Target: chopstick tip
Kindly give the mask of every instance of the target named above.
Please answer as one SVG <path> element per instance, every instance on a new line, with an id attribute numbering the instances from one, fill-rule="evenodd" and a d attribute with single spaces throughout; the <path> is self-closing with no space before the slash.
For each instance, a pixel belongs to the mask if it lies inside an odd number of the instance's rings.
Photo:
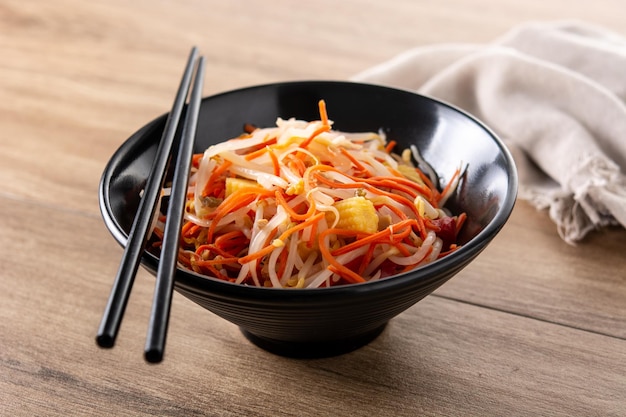
<path id="1" fill-rule="evenodd" d="M 144 356 L 145 360 L 149 363 L 155 363 L 153 364 L 160 363 L 163 359 L 163 351 L 159 349 L 149 349 L 144 352 Z"/>
<path id="2" fill-rule="evenodd" d="M 115 342 L 115 338 L 105 334 L 99 334 L 101 335 L 97 335 L 96 340 L 97 345 L 102 348 L 111 348 L 114 346 Z"/>

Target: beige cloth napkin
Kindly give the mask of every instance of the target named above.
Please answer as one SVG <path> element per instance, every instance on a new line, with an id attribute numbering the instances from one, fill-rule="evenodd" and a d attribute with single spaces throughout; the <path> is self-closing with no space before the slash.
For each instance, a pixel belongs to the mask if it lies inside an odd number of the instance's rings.
<path id="1" fill-rule="evenodd" d="M 541 209 L 548 209 L 561 237 L 569 243 L 576 243 L 592 230 L 611 225 L 626 225 L 626 39 L 614 33 L 582 22 L 531 22 L 518 26 L 490 44 L 446 44 L 418 47 L 353 77 L 354 81 L 374 83 L 412 90 L 450 103 L 474 115 L 492 129 L 506 142 L 516 161 L 520 180 L 519 198 L 528 200 Z"/>

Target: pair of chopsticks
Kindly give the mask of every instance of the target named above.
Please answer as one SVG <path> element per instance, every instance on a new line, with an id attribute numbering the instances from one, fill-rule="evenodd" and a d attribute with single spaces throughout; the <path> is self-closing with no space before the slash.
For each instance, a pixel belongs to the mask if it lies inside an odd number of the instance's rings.
<path id="1" fill-rule="evenodd" d="M 182 112 L 189 95 L 189 100 L 179 145 L 168 209 L 160 260 L 157 271 L 155 289 L 144 353 L 145 360 L 152 363 L 161 362 L 163 358 L 177 263 L 179 244 L 191 162 L 203 87 L 204 57 L 199 57 L 195 46 L 191 51 L 172 109 L 168 116 L 160 143 L 131 229 L 120 264 L 96 338 L 97 344 L 101 347 L 109 348 L 114 346 L 130 293 L 149 235 L 151 225 L 160 200 L 161 192 L 171 157 L 171 153 Z M 195 68 L 194 87 L 190 86 Z"/>

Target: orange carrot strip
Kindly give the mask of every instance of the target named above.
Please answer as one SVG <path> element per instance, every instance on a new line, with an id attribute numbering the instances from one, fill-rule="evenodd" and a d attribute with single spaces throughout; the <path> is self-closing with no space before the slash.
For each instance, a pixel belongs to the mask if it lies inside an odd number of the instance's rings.
<path id="1" fill-rule="evenodd" d="M 402 191 L 412 196 L 413 198 L 417 195 L 416 192 L 421 194 L 430 195 L 431 193 L 430 189 L 402 176 L 376 176 L 365 180 L 370 184 L 383 187 L 388 187 Z"/>
<path id="2" fill-rule="evenodd" d="M 449 249 L 450 250 L 440 252 L 437 258 L 438 259 L 439 259 L 446 256 L 459 249 L 462 246 L 452 245 L 451 245 Z"/>
<path id="3" fill-rule="evenodd" d="M 252 254 L 253 255 L 249 254 L 239 258 L 238 263 L 243 264 L 259 259 L 268 254 L 272 252 L 275 247 L 271 244 Z M 271 231 L 269 236 L 267 240 L 268 241 L 272 242 L 277 232 L 277 228 Z M 259 267 L 259 265 L 256 266 Z"/>
<path id="4" fill-rule="evenodd" d="M 335 229 L 331 228 L 325 230 L 318 235 L 319 250 L 325 260 L 330 264 L 328 268 L 332 267 L 332 271 L 338 274 L 351 283 L 358 283 L 365 282 L 365 279 L 361 276 L 338 262 L 332 255 L 329 248 L 324 243 L 325 237 L 330 234 L 335 234 L 344 230 L 340 229 Z"/>
<path id="5" fill-rule="evenodd" d="M 278 246 L 274 246 L 274 240 L 280 241 L 284 242 L 290 235 L 309 226 L 318 222 L 320 219 L 326 215 L 323 213 L 318 213 L 305 221 L 299 224 L 288 229 L 284 232 L 276 239 L 272 239 L 271 243 L 267 246 L 254 253 L 246 255 L 246 256 L 239 258 L 239 263 L 244 264 L 249 262 L 263 257 L 267 255 L 273 251 Z"/>
<path id="6" fill-rule="evenodd" d="M 311 200 L 311 204 L 308 209 L 306 213 L 302 214 L 296 213 L 294 209 L 289 206 L 283 194 L 283 190 L 278 190 L 275 192 L 275 196 L 277 204 L 282 206 L 286 210 L 290 217 L 294 219 L 299 221 L 303 221 L 307 219 L 312 215 L 315 210 L 315 204 L 313 200 Z"/>
<path id="7" fill-rule="evenodd" d="M 315 130 L 312 134 L 299 145 L 300 148 L 307 148 L 309 144 L 313 141 L 315 137 L 324 132 L 326 132 L 330 130 L 330 125 L 322 125 L 321 127 Z"/>
<path id="8" fill-rule="evenodd" d="M 276 155 L 272 149 L 268 147 L 265 148 L 269 150 L 268 151 L 272 162 L 273 168 L 273 174 L 276 176 L 280 176 L 280 165 L 278 159 Z"/>
<path id="9" fill-rule="evenodd" d="M 263 248 L 258 251 L 239 258 L 238 261 L 240 264 L 244 264 L 261 258 L 271 253 L 276 247 L 271 244 Z"/>
<path id="10" fill-rule="evenodd" d="M 303 175 L 307 168 L 303 159 L 300 155 L 301 154 L 299 151 L 297 157 L 292 154 L 287 155 L 289 159 L 288 163 L 288 167 L 295 173 L 301 176 Z M 302 155 L 307 155 L 302 153 Z"/>
<path id="11" fill-rule="evenodd" d="M 327 113 L 325 101 L 323 100 L 319 100 L 318 105 L 321 120 L 323 124 L 330 127 L 329 121 Z"/>
<path id="12" fill-rule="evenodd" d="M 411 255 L 411 254 L 405 246 L 406 245 L 400 244 L 402 243 L 398 243 L 393 246 L 402 254 L 400 255 L 407 257 Z"/>
<path id="13" fill-rule="evenodd" d="M 431 180 L 422 170 L 418 169 L 416 169 L 416 171 L 422 180 L 431 190 L 436 191 L 437 191 Z"/>
<path id="14" fill-rule="evenodd" d="M 407 237 L 410 233 L 412 227 L 416 225 L 416 221 L 412 219 L 407 219 L 391 226 L 381 231 L 368 235 L 344 229 L 334 229 L 337 235 L 359 236 L 357 240 L 349 244 L 330 252 L 334 256 L 338 256 L 347 253 L 360 247 L 369 244 L 391 243 L 398 242 Z M 403 232 L 395 232 L 394 229 L 399 229 Z"/>
<path id="15" fill-rule="evenodd" d="M 407 215 L 397 207 L 395 205 L 386 203 L 381 203 L 381 205 L 386 207 L 396 214 L 399 218 L 403 220 L 407 219 Z"/>
<path id="16" fill-rule="evenodd" d="M 386 145 L 385 150 L 387 153 L 391 153 L 394 147 L 396 146 L 397 142 L 393 140 L 392 140 Z"/>
<path id="17" fill-rule="evenodd" d="M 313 175 L 317 180 L 331 187 L 344 189 L 355 188 L 364 188 L 376 194 L 387 196 L 407 207 L 413 212 L 416 217 L 420 215 L 413 203 L 405 197 L 400 195 L 382 190 L 363 180 L 357 181 L 347 184 L 332 181 L 322 176 L 321 174 L 314 172 Z M 340 171 L 335 169 L 336 173 Z M 327 170 L 333 170 L 332 168 Z"/>
<path id="18" fill-rule="evenodd" d="M 367 251 L 362 258 L 358 273 L 360 274 L 358 275 L 363 275 L 363 273 L 373 257 L 373 254 L 375 249 L 377 245 L 372 243 L 371 243 Z"/>
<path id="19" fill-rule="evenodd" d="M 245 236 L 242 231 L 238 230 L 235 231 L 227 232 L 215 238 L 215 247 L 225 250 L 243 246 L 249 243 L 248 239 Z"/>
<path id="20" fill-rule="evenodd" d="M 458 215 L 456 223 L 456 232 L 458 233 L 462 227 L 465 222 L 467 218 L 467 214 L 464 212 L 462 212 L 462 213 Z"/>
<path id="21" fill-rule="evenodd" d="M 250 152 L 251 153 L 246 154 L 244 158 L 248 161 L 255 159 L 261 156 L 265 153 L 270 149 L 266 146 L 266 147 L 259 148 L 258 150 Z"/>
<path id="22" fill-rule="evenodd" d="M 426 239 L 427 235 L 426 226 L 425 228 L 424 220 L 422 216 L 418 214 L 416 218 L 419 226 L 420 237 L 424 240 Z"/>
<path id="23" fill-rule="evenodd" d="M 371 172 L 364 166 L 352 155 L 348 152 L 348 150 L 343 147 L 340 147 L 340 152 L 350 160 L 353 165 L 360 171 L 369 176 L 371 176 Z"/>
<path id="24" fill-rule="evenodd" d="M 288 229 L 279 236 L 278 240 L 284 241 L 292 234 L 318 222 L 324 217 L 326 213 L 320 212 L 304 221 Z"/>
<path id="25" fill-rule="evenodd" d="M 219 176 L 225 173 L 229 169 L 232 164 L 232 162 L 226 160 L 220 165 L 214 169 L 209 178 L 202 192 L 203 196 L 209 195 L 213 187 L 214 189 L 214 184 Z"/>
<path id="26" fill-rule="evenodd" d="M 207 235 L 207 241 L 211 242 L 212 241 L 215 228 L 220 219 L 230 212 L 236 210 L 249 204 L 257 198 L 268 197 L 274 193 L 261 187 L 243 187 L 230 194 L 208 217 L 212 219 Z"/>
<path id="27" fill-rule="evenodd" d="M 161 230 L 157 228 L 155 228 L 153 229 L 153 233 L 158 239 L 162 240 L 164 236 L 164 232 Z"/>
<path id="28" fill-rule="evenodd" d="M 194 235 L 197 232 L 201 226 L 198 225 L 190 221 L 189 221 L 185 223 L 181 229 L 181 235 L 184 237 L 190 237 Z"/>
<path id="29" fill-rule="evenodd" d="M 197 153 L 192 156 L 192 165 L 197 168 L 204 154 L 202 153 Z"/>
<path id="30" fill-rule="evenodd" d="M 453 183 L 460 174 L 461 171 L 458 167 L 438 197 L 437 200 L 440 201 L 443 196 L 448 192 Z"/>

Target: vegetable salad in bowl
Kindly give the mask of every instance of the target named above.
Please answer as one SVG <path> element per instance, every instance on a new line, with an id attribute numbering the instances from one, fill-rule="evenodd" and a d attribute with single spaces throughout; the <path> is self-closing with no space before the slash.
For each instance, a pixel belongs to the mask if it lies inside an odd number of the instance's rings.
<path id="1" fill-rule="evenodd" d="M 189 270 L 235 283 L 263 287 L 286 288 L 317 288 L 373 281 L 407 271 L 431 262 L 458 249 L 457 236 L 466 218 L 466 213 L 451 213 L 443 208 L 447 199 L 454 191 L 462 177 L 461 165 L 443 189 L 437 189 L 435 174 L 423 160 L 415 146 L 397 151 L 395 142 L 386 140 L 384 132 L 350 133 L 334 130 L 327 115 L 325 101 L 319 100 L 320 120 L 310 121 L 277 118 L 275 127 L 258 128 L 247 124 L 241 136 L 210 146 L 205 152 L 194 155 L 182 230 L 179 263 Z M 160 248 L 166 218 L 161 214 L 153 230 L 153 247 Z"/>

